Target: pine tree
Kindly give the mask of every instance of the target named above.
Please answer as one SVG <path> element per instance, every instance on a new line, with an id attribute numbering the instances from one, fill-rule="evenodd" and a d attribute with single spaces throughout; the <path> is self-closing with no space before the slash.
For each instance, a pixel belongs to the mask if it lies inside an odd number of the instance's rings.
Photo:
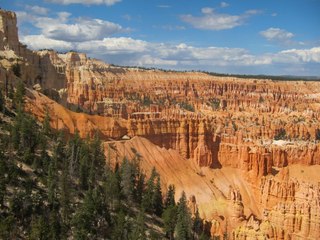
<path id="1" fill-rule="evenodd" d="M 109 209 L 114 210 L 118 209 L 118 208 L 120 205 L 121 188 L 120 185 L 120 178 L 117 172 L 115 172 L 115 173 L 111 171 L 107 173 L 106 179 L 103 184 L 105 191 L 107 199 L 107 201 L 109 204 Z"/>
<path id="2" fill-rule="evenodd" d="M 22 81 L 18 81 L 17 85 L 16 90 L 13 97 L 13 104 L 15 108 L 20 107 L 22 107 L 24 102 L 24 98 L 26 91 L 24 84 Z"/>
<path id="3" fill-rule="evenodd" d="M 193 229 L 192 229 L 194 233 L 198 236 L 200 236 L 202 232 L 202 219 L 200 217 L 198 209 L 197 211 L 196 209 L 195 216 L 192 220 L 193 220 Z"/>
<path id="4" fill-rule="evenodd" d="M 120 210 L 117 214 L 115 218 L 115 223 L 113 227 L 112 236 L 111 240 L 112 239 L 117 240 L 127 240 L 128 238 L 128 224 L 126 220 L 126 216 L 122 210 Z"/>
<path id="5" fill-rule="evenodd" d="M 96 212 L 95 211 L 94 200 L 92 194 L 93 194 L 92 190 L 88 190 L 86 194 L 84 201 L 78 209 L 73 217 L 72 222 L 73 227 L 74 225 L 75 237 L 77 239 L 87 239 L 94 235 L 94 221 Z"/>
<path id="6" fill-rule="evenodd" d="M 89 181 L 88 183 L 89 175 L 89 171 L 93 171 L 90 169 L 89 168 L 89 164 L 88 164 L 90 156 L 89 150 L 88 141 L 86 141 L 81 148 L 80 153 L 80 167 L 79 172 L 80 170 L 79 176 L 79 180 L 80 186 L 82 190 L 87 190 L 89 187 Z M 94 186 L 93 180 L 92 178 L 94 177 L 90 177 L 90 182 L 91 190 Z"/>
<path id="7" fill-rule="evenodd" d="M 4 97 L 2 93 L 2 89 L 0 87 L 0 111 L 3 112 L 4 112 L 5 108 L 5 101 Z"/>
<path id="8" fill-rule="evenodd" d="M 0 150 L 0 210 L 3 206 L 4 200 L 6 193 L 6 185 L 7 181 L 6 179 L 7 169 L 8 171 L 6 162 L 7 160 L 1 149 Z"/>
<path id="9" fill-rule="evenodd" d="M 185 193 L 183 191 L 182 194 L 179 200 L 178 205 L 177 217 L 177 221 L 175 229 L 176 237 L 177 240 L 186 240 L 191 239 L 192 235 L 191 233 L 192 225 L 191 215 L 187 206 L 187 202 Z"/>
<path id="10" fill-rule="evenodd" d="M 47 235 L 49 227 L 46 220 L 44 216 L 35 216 L 32 221 L 31 224 L 31 230 L 30 234 L 29 239 L 33 240 L 44 239 L 48 239 L 48 235 Z"/>
<path id="11" fill-rule="evenodd" d="M 134 240 L 147 239 L 146 236 L 145 218 L 145 212 L 143 208 L 141 208 L 137 216 L 137 217 L 134 222 L 134 225 L 132 233 L 130 235 L 130 240 Z"/>
<path id="12" fill-rule="evenodd" d="M 58 211 L 54 209 L 50 211 L 49 224 L 49 231 L 48 238 L 51 240 L 59 240 L 61 239 L 60 235 L 61 231 L 60 217 Z"/>
<path id="13" fill-rule="evenodd" d="M 162 217 L 164 224 L 164 231 L 166 232 L 166 236 L 171 240 L 174 239 L 174 232 L 176 224 L 177 218 L 177 207 L 172 205 L 169 205 L 163 212 Z"/>
<path id="14" fill-rule="evenodd" d="M 167 208 L 170 206 L 174 206 L 176 205 L 175 200 L 175 186 L 173 185 L 169 185 L 168 188 L 164 203 L 164 207 Z"/>
<path id="15" fill-rule="evenodd" d="M 57 159 L 57 153 L 54 153 L 53 159 L 51 160 L 49 165 L 47 182 L 48 194 L 48 202 L 51 209 L 55 208 L 55 207 L 57 204 L 58 199 L 57 198 L 57 168 L 56 163 Z"/>
<path id="16" fill-rule="evenodd" d="M 152 198 L 154 193 L 155 187 L 155 179 L 158 174 L 157 173 L 155 168 L 153 168 L 149 179 L 148 179 L 146 188 L 143 195 L 142 205 L 147 212 L 153 213 L 153 207 Z"/>
<path id="17" fill-rule="evenodd" d="M 123 162 L 122 162 L 120 170 L 121 178 L 121 190 L 123 195 L 128 201 L 133 202 L 134 194 L 135 181 L 134 176 L 132 165 L 128 160 L 127 158 L 124 158 Z"/>
<path id="18" fill-rule="evenodd" d="M 161 216 L 161 215 L 163 211 L 162 194 L 160 182 L 160 176 L 158 175 L 156 179 L 156 181 L 153 192 L 152 197 L 152 204 L 153 214 L 154 212 L 157 216 Z"/>
<path id="19" fill-rule="evenodd" d="M 79 159 L 81 146 L 82 142 L 79 135 L 79 131 L 77 129 L 71 141 L 69 141 L 68 148 L 68 150 L 69 166 L 68 166 L 70 177 L 75 177 L 76 175 L 77 170 L 79 166 Z"/>
<path id="20" fill-rule="evenodd" d="M 175 189 L 174 185 L 169 185 L 168 188 L 165 199 L 164 204 L 164 208 L 165 208 L 163 212 L 162 217 L 164 224 L 164 231 L 166 232 L 166 236 L 170 239 L 173 239 L 174 237 L 174 232 L 177 219 L 177 207 L 176 205 L 174 195 L 175 197 Z"/>
<path id="21" fill-rule="evenodd" d="M 70 209 L 71 193 L 71 189 L 70 177 L 68 169 L 68 162 L 66 157 L 64 160 L 63 158 L 63 163 L 60 186 L 60 197 L 59 201 L 61 208 L 62 223 L 63 223 L 62 227 L 63 229 L 62 233 L 65 233 L 67 226 L 68 228 L 69 220 Z"/>

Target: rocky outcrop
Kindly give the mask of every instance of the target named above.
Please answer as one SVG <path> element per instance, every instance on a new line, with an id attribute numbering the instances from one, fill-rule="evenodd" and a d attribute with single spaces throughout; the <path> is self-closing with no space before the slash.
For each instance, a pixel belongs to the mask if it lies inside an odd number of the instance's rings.
<path id="1" fill-rule="evenodd" d="M 184 190 L 189 198 L 188 205 L 194 217 L 198 211 L 205 220 L 204 228 L 214 237 L 230 236 L 234 239 L 319 239 L 320 215 L 319 167 L 320 163 L 320 82 L 286 81 L 277 81 L 214 76 L 198 72 L 180 72 L 118 67 L 88 57 L 82 53 L 72 52 L 61 54 L 48 50 L 33 52 L 19 42 L 16 24 L 16 17 L 14 13 L 0 10 L 0 84 L 6 95 L 21 79 L 31 90 L 27 90 L 25 109 L 42 121 L 47 109 L 50 113 L 50 123 L 53 128 L 62 130 L 71 135 L 78 131 L 81 137 L 93 136 L 97 131 L 105 142 L 105 149 L 108 163 L 112 164 L 126 157 L 133 158 L 137 152 L 141 155 L 141 166 L 148 173 L 155 166 L 162 177 L 163 187 L 174 183 L 178 195 Z M 74 113 L 75 108 L 83 113 Z M 20 74 L 15 70 L 18 65 Z"/>

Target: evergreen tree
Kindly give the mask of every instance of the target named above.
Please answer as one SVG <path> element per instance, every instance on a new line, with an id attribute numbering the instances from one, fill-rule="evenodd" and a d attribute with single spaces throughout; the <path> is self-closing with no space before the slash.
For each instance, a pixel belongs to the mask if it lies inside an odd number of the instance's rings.
<path id="1" fill-rule="evenodd" d="M 121 190 L 123 195 L 128 201 L 133 202 L 134 193 L 135 183 L 135 176 L 133 170 L 132 164 L 129 162 L 127 158 L 124 158 L 123 162 L 122 162 L 120 170 L 121 178 Z"/>
<path id="2" fill-rule="evenodd" d="M 145 218 L 145 212 L 143 208 L 141 209 L 140 209 L 139 213 L 137 216 L 137 217 L 134 222 L 134 225 L 132 233 L 130 235 L 130 240 L 138 240 L 147 239 L 146 236 Z"/>
<path id="3" fill-rule="evenodd" d="M 136 202 L 136 203 L 141 204 L 142 202 L 143 195 L 145 186 L 145 174 L 140 171 L 139 170 L 137 178 L 135 191 L 134 193 L 135 197 L 134 198 Z"/>
<path id="4" fill-rule="evenodd" d="M 48 231 L 49 227 L 45 218 L 46 217 L 40 216 L 34 216 L 31 223 L 31 230 L 30 234 L 29 239 L 34 240 L 39 240 L 39 239 L 43 240 L 48 239 Z"/>
<path id="5" fill-rule="evenodd" d="M 106 170 L 105 157 L 102 146 L 102 143 L 99 137 L 99 135 L 97 131 L 94 136 L 94 138 L 89 144 L 90 157 L 91 161 L 88 161 L 89 177 L 89 184 L 91 188 L 95 188 L 97 185 L 97 181 L 100 181 L 103 175 Z"/>
<path id="6" fill-rule="evenodd" d="M 126 220 L 126 216 L 122 210 L 120 210 L 117 214 L 115 218 L 115 223 L 113 227 L 112 236 L 111 240 L 112 239 L 117 240 L 127 240 L 128 238 L 128 224 Z"/>
<path id="7" fill-rule="evenodd" d="M 155 179 L 157 176 L 158 175 L 155 168 L 153 168 L 149 179 L 148 179 L 146 188 L 143 195 L 142 205 L 144 209 L 146 209 L 147 212 L 154 213 L 153 204 L 152 200 L 155 188 Z"/>
<path id="8" fill-rule="evenodd" d="M 170 206 L 174 206 L 176 205 L 175 200 L 175 186 L 173 185 L 169 185 L 168 188 L 164 203 L 164 207 L 167 208 Z"/>
<path id="9" fill-rule="evenodd" d="M 51 240 L 59 240 L 61 239 L 60 236 L 61 229 L 60 218 L 58 211 L 55 209 L 54 209 L 50 211 L 49 224 L 49 231 L 48 238 Z"/>
<path id="10" fill-rule="evenodd" d="M 21 80 L 17 82 L 16 90 L 13 97 L 13 103 L 14 107 L 22 107 L 24 102 L 24 98 L 26 91 L 24 84 Z"/>
<path id="11" fill-rule="evenodd" d="M 160 179 L 160 178 L 159 174 L 156 179 L 156 181 L 153 192 L 152 197 L 152 204 L 153 214 L 154 212 L 157 216 L 161 216 L 163 210 L 162 195 Z"/>
<path id="12" fill-rule="evenodd" d="M 75 238 L 80 240 L 81 239 L 87 239 L 94 235 L 94 230 L 95 210 L 94 201 L 92 195 L 92 190 L 88 190 L 86 194 L 84 201 L 78 209 L 75 214 L 72 220 L 72 223 L 74 227 L 75 234 Z"/>
<path id="13" fill-rule="evenodd" d="M 6 159 L 4 154 L 3 153 L 1 148 L 0 150 L 0 210 L 3 206 L 4 200 L 6 193 L 6 187 L 7 179 L 6 181 L 7 169 L 7 162 L 6 164 L 7 159 Z"/>
<path id="14" fill-rule="evenodd" d="M 192 235 L 191 232 L 192 228 L 192 224 L 191 215 L 187 206 L 187 202 L 185 193 L 183 191 L 182 194 L 179 200 L 178 204 L 177 217 L 177 221 L 175 229 L 176 239 L 179 240 L 186 240 L 191 239 Z"/>
<path id="15" fill-rule="evenodd" d="M 166 232 L 166 236 L 170 239 L 174 239 L 174 232 L 177 219 L 177 207 L 176 205 L 174 195 L 175 197 L 175 189 L 174 185 L 169 185 L 168 188 L 165 199 L 164 204 L 164 208 L 165 208 L 162 214 L 162 218 L 164 225 L 164 231 Z"/>
<path id="16" fill-rule="evenodd" d="M 70 177 L 68 169 L 68 162 L 66 157 L 64 160 L 63 158 L 63 162 L 60 186 L 60 197 L 59 201 L 61 209 L 62 225 L 62 234 L 64 234 L 65 233 L 69 223 L 70 206 L 71 196 L 71 192 L 70 192 L 72 188 L 71 185 Z"/>
<path id="17" fill-rule="evenodd" d="M 80 151 L 82 142 L 79 135 L 79 131 L 77 129 L 71 141 L 70 139 L 68 146 L 68 150 L 69 166 L 68 166 L 70 177 L 76 177 L 76 172 L 79 166 Z"/>
<path id="18" fill-rule="evenodd" d="M 57 177 L 56 154 L 55 152 L 52 161 L 50 161 L 48 172 L 47 184 L 48 192 L 48 202 L 51 209 L 55 208 L 55 207 L 57 204 Z"/>
<path id="19" fill-rule="evenodd" d="M 89 150 L 88 141 L 86 141 L 81 148 L 80 153 L 80 165 L 79 181 L 81 189 L 86 190 L 88 189 L 89 185 L 88 178 L 89 180 L 89 170 L 91 171 L 89 168 L 89 164 L 88 164 L 90 156 Z M 90 179 L 91 180 L 90 183 L 91 188 L 95 187 L 93 186 L 95 185 L 91 182 L 94 180 Z"/>
<path id="20" fill-rule="evenodd" d="M 50 117 L 49 113 L 48 108 L 46 108 L 45 113 L 45 115 L 43 123 L 43 132 L 46 136 L 50 136 L 51 132 L 50 121 Z"/>
<path id="21" fill-rule="evenodd" d="M 117 210 L 120 205 L 121 188 L 120 185 L 120 177 L 118 173 L 119 172 L 113 172 L 111 171 L 107 173 L 106 179 L 103 184 L 105 190 L 105 194 L 107 198 L 107 202 L 109 203 L 109 208 L 112 210 Z"/>
<path id="22" fill-rule="evenodd" d="M 194 233 L 198 236 L 200 236 L 202 232 L 202 219 L 200 217 L 198 210 L 197 210 L 195 214 L 195 217 L 191 220 L 193 220 L 193 227 L 192 229 Z"/>
<path id="23" fill-rule="evenodd" d="M 4 97 L 2 93 L 2 89 L 0 87 L 0 111 L 3 112 L 4 112 L 5 108 L 5 101 Z"/>

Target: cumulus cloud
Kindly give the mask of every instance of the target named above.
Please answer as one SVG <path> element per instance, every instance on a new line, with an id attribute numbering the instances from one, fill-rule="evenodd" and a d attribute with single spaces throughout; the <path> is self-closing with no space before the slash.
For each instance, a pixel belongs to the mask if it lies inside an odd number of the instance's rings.
<path id="1" fill-rule="evenodd" d="M 137 40 L 130 38 L 121 37 L 119 38 L 105 38 L 102 40 L 84 42 L 77 45 L 77 48 L 90 53 L 99 54 L 120 54 L 124 53 L 126 54 L 139 53 L 148 52 L 148 47 L 149 43 L 141 40 Z"/>
<path id="2" fill-rule="evenodd" d="M 213 8 L 211 8 L 205 7 L 207 8 L 202 8 L 201 13 L 202 11 L 203 16 L 194 16 L 190 14 L 180 16 L 181 20 L 191 25 L 195 28 L 205 30 L 220 30 L 231 29 L 244 24 L 246 19 L 253 15 L 257 14 L 260 12 L 256 10 L 250 10 L 240 15 L 234 15 L 224 14 L 216 12 Z"/>
<path id="3" fill-rule="evenodd" d="M 45 49 L 54 49 L 58 51 L 66 51 L 74 49 L 74 47 L 75 47 L 73 43 L 57 40 L 51 39 L 43 35 L 27 35 L 29 36 L 24 36 L 20 39 L 22 43 L 26 44 L 30 48 L 34 50 Z"/>
<path id="4" fill-rule="evenodd" d="M 123 31 L 122 27 L 119 25 L 111 22 L 105 21 L 98 19 L 85 19 L 81 18 L 76 20 L 76 22 L 71 24 L 60 23 L 56 24 L 51 24 L 40 22 L 36 25 L 42 29 L 43 34 L 50 38 L 58 40 L 71 41 L 76 41 L 81 42 L 91 40 L 102 39 L 107 36 L 110 36 L 116 33 Z"/>
<path id="5" fill-rule="evenodd" d="M 293 36 L 294 38 L 294 34 L 283 29 L 277 28 L 272 28 L 272 27 L 260 32 L 260 35 L 267 39 L 269 41 L 278 41 L 280 42 L 287 43 Z"/>
<path id="6" fill-rule="evenodd" d="M 33 15 L 25 12 L 18 12 L 17 14 L 19 22 L 30 22 L 36 27 L 40 29 L 42 35 L 48 38 L 56 40 L 75 42 L 80 42 L 94 40 L 99 40 L 117 33 L 130 31 L 129 29 L 125 29 L 118 24 L 111 22 L 99 19 L 84 18 L 70 19 L 71 14 L 67 12 L 60 12 L 56 13 L 57 17 L 53 18 L 49 17 Z"/>
<path id="7" fill-rule="evenodd" d="M 257 55 L 252 54 L 248 50 L 241 48 L 205 47 L 196 47 L 185 43 L 175 44 L 151 42 L 125 37 L 120 37 L 104 38 L 101 40 L 91 40 L 80 42 L 71 42 L 52 39 L 42 35 L 33 35 L 24 37 L 20 40 L 33 49 L 53 48 L 60 51 L 75 50 L 86 53 L 93 57 L 99 58 L 111 63 L 129 66 L 138 66 L 155 67 L 175 69 L 187 69 L 191 70 L 200 69 L 212 71 L 238 72 L 251 73 L 265 73 L 266 69 L 273 69 L 271 74 L 302 74 L 311 73 L 320 75 L 314 66 L 319 66 L 320 62 L 320 47 L 316 47 L 308 49 L 290 49 L 274 53 L 268 53 Z M 302 68 L 306 72 L 300 72 Z"/>
<path id="8" fill-rule="evenodd" d="M 104 4 L 108 6 L 114 5 L 115 4 L 119 2 L 121 2 L 121 0 L 45 0 L 48 2 L 59 4 L 67 5 L 71 4 L 75 4 L 92 5 L 100 5 Z"/>
<path id="9" fill-rule="evenodd" d="M 320 47 L 313 47 L 315 48 L 307 49 L 293 49 L 281 51 L 280 54 L 281 55 L 284 57 L 290 58 L 292 61 L 297 62 L 304 62 L 308 63 L 311 62 L 320 63 Z"/>

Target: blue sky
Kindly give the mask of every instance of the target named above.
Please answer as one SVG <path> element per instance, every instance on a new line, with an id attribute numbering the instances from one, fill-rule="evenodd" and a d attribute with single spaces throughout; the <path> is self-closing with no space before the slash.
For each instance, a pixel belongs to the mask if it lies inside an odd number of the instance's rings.
<path id="1" fill-rule="evenodd" d="M 235 0 L 231 1 L 201 0 L 57 0 L 29 0 L 0 0 L 0 7 L 17 12 L 20 40 L 33 49 L 51 48 L 60 51 L 75 50 L 86 53 L 91 57 L 99 58 L 109 63 L 124 65 L 152 67 L 181 70 L 203 70 L 226 73 L 284 75 L 311 75 L 320 76 L 320 0 Z"/>

